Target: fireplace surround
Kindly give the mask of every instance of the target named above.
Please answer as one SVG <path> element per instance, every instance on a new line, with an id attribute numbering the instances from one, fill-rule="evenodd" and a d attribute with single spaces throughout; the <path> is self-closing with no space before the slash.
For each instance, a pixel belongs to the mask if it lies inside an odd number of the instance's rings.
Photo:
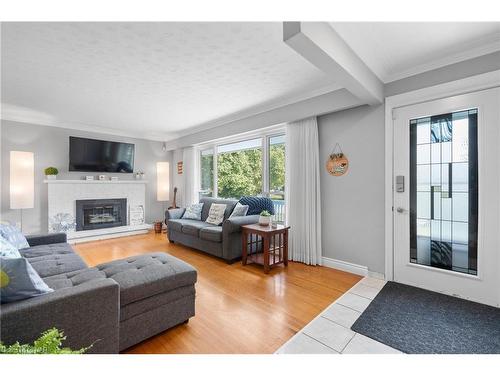
<path id="1" fill-rule="evenodd" d="M 127 198 L 117 198 L 115 199 L 96 199 L 76 200 L 76 231 L 90 230 L 114 227 L 127 225 Z"/>

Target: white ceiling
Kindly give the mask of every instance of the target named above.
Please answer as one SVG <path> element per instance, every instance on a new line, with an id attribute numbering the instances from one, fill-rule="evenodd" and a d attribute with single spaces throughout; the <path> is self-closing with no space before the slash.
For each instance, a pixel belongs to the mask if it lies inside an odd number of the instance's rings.
<path id="1" fill-rule="evenodd" d="M 283 42 L 281 22 L 266 23 L 2 23 L 2 118 L 42 124 L 107 132 L 146 138 L 167 140 L 234 119 L 321 94 L 339 88 L 335 82 L 295 52 Z M 459 61 L 500 50 L 500 23 L 331 23 L 331 25 L 383 82 L 387 82 Z"/>
<path id="2" fill-rule="evenodd" d="M 128 134 L 169 139 L 191 128 L 238 112 L 301 99 L 331 90 L 332 82 L 319 70 L 289 48 L 282 40 L 282 23 L 20 23 L 2 24 L 2 102 L 7 104 L 4 109 L 16 116 L 35 118 L 61 126 L 124 131 Z"/>
<path id="3" fill-rule="evenodd" d="M 345 23 L 331 23 L 331 25 L 355 52 L 372 70 L 381 80 L 385 83 L 489 53 L 500 50 L 500 22 L 441 22 L 437 23 L 427 22 L 406 23 L 402 22 L 347 22 Z"/>

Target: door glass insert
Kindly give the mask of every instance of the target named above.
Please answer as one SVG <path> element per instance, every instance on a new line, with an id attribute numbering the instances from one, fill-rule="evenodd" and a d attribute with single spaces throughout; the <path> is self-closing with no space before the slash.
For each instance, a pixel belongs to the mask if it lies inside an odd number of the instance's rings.
<path id="1" fill-rule="evenodd" d="M 415 119 L 410 119 L 410 262 L 469 274 L 477 275 L 478 185 L 477 108 L 462 111 Z"/>

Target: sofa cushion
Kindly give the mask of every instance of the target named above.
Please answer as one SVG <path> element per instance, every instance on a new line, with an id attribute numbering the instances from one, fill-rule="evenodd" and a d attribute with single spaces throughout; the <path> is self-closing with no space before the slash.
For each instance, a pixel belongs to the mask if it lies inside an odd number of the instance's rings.
<path id="1" fill-rule="evenodd" d="M 58 275 L 51 276 L 43 278 L 44 282 L 52 289 L 57 290 L 73 287 L 98 279 L 105 279 L 107 278 L 105 274 L 97 268 L 93 267 L 94 268 L 89 268 L 70 272 Z"/>
<path id="2" fill-rule="evenodd" d="M 246 215 L 259 215 L 262 211 L 267 210 L 271 215 L 275 215 L 274 209 L 274 205 L 271 199 L 266 197 L 261 197 L 245 196 L 240 198 L 239 202 L 243 205 L 248 205 L 249 209 Z"/>
<path id="3" fill-rule="evenodd" d="M 1 278 L 0 301 L 2 304 L 26 299 L 48 293 L 53 291 L 41 278 L 26 259 L 21 257 L 19 258 L 2 258 L 1 261 L 0 274 Z"/>
<path id="4" fill-rule="evenodd" d="M 200 229 L 199 236 L 201 239 L 210 241 L 215 242 L 222 242 L 222 228 L 221 226 L 218 226 L 214 227 L 208 227 Z"/>
<path id="5" fill-rule="evenodd" d="M 167 224 L 168 228 L 175 231 L 180 232 L 182 232 L 182 227 L 184 224 L 188 224 L 193 222 L 193 220 L 187 219 L 170 219 Z"/>
<path id="6" fill-rule="evenodd" d="M 243 205 L 239 202 L 237 202 L 232 212 L 229 217 L 229 219 L 236 217 L 239 217 L 246 216 L 249 209 L 249 206 L 247 205 Z"/>
<path id="7" fill-rule="evenodd" d="M 184 223 L 182 226 L 182 233 L 184 233 L 192 236 L 199 237 L 199 233 L 200 229 L 207 227 L 213 227 L 214 225 L 208 223 L 203 221 L 196 221 L 192 220 L 188 223 Z"/>
<path id="8" fill-rule="evenodd" d="M 201 220 L 201 216 L 202 210 L 204 204 L 202 203 L 194 203 L 196 204 L 192 204 L 186 208 L 182 217 L 184 219 Z"/>
<path id="9" fill-rule="evenodd" d="M 201 216 L 201 220 L 205 222 L 208 217 L 209 213 L 212 203 L 221 204 L 226 204 L 226 207 L 224 215 L 224 220 L 228 218 L 233 210 L 233 209 L 237 202 L 236 200 L 228 199 L 223 199 L 208 197 L 204 197 L 200 199 L 200 203 L 204 203 Z"/>
<path id="10" fill-rule="evenodd" d="M 53 244 L 36 246 L 20 250 L 20 254 L 27 259 L 36 271 L 42 278 L 88 268 L 86 264 L 80 256 L 76 254 L 70 244 L 66 243 L 55 243 Z"/>
<path id="11" fill-rule="evenodd" d="M 210 206 L 209 214 L 206 220 L 204 220 L 208 223 L 215 225 L 221 225 L 224 220 L 224 216 L 227 205 L 223 204 L 212 203 L 211 208 Z"/>
<path id="12" fill-rule="evenodd" d="M 25 248 L 29 248 L 29 245 L 25 237 L 20 230 L 20 229 L 13 225 L 9 224 L 0 224 L 0 235 L 4 238 L 19 250 Z"/>
<path id="13" fill-rule="evenodd" d="M 0 257 L 11 258 L 20 258 L 21 256 L 18 249 L 8 241 L 0 235 Z"/>

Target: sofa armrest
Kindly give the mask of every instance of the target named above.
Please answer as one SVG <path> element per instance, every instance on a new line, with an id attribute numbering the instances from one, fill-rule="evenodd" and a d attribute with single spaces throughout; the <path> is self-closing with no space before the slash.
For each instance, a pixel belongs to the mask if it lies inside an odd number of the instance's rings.
<path id="1" fill-rule="evenodd" d="M 67 237 L 66 233 L 51 233 L 47 234 L 27 235 L 26 238 L 30 246 L 46 245 L 56 243 L 63 243 L 67 242 Z"/>
<path id="2" fill-rule="evenodd" d="M 3 343 L 10 344 L 15 342 L 26 343 L 33 342 L 43 332 L 54 327 L 64 332 L 66 339 L 64 346 L 76 350 L 94 344 L 88 353 L 118 353 L 119 347 L 119 286 L 113 279 L 96 279 L 73 287 L 65 288 L 40 296 L 6 304 L 2 304 L 0 312 L 0 336 Z"/>
<path id="3" fill-rule="evenodd" d="M 249 216 L 244 216 L 231 218 L 224 221 L 223 225 L 223 232 L 224 234 L 228 234 L 241 231 L 241 227 L 242 225 L 253 224 L 258 223 L 259 217 L 259 215 L 247 215 Z"/>
<path id="4" fill-rule="evenodd" d="M 165 221 L 168 222 L 168 220 L 173 219 L 181 219 L 185 211 L 185 208 L 177 208 L 175 209 L 170 209 L 166 210 L 165 215 Z"/>

